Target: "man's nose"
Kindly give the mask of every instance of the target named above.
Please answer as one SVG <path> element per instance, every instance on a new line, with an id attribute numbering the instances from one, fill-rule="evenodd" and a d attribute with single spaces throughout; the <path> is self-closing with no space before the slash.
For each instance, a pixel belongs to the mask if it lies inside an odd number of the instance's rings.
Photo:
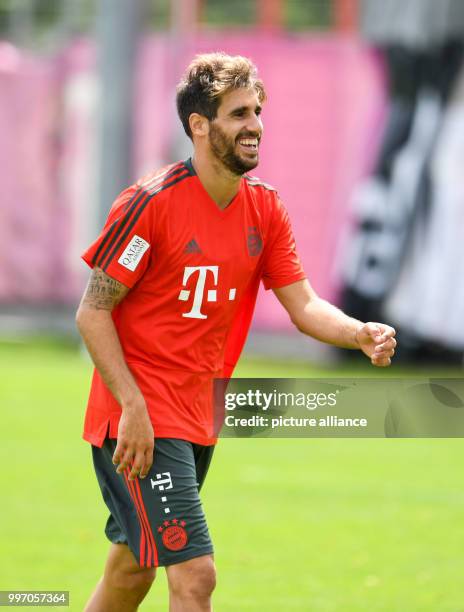
<path id="1" fill-rule="evenodd" d="M 247 129 L 257 135 L 260 135 L 262 131 L 263 127 L 262 122 L 259 116 L 253 114 L 249 119 L 247 123 Z"/>

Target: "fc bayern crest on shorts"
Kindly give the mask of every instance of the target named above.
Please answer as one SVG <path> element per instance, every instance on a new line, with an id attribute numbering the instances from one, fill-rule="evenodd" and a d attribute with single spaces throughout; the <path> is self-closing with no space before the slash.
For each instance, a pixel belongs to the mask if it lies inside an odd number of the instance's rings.
<path id="1" fill-rule="evenodd" d="M 178 551 L 183 549 L 186 545 L 188 541 L 188 537 L 185 528 L 186 522 L 175 519 L 163 521 L 163 525 L 158 528 L 158 532 L 162 535 L 162 542 L 167 549 L 173 551 Z"/>

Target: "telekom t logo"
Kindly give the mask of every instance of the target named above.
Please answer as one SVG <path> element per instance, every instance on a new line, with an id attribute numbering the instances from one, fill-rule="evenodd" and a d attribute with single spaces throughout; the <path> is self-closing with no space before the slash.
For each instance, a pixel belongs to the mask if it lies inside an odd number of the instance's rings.
<path id="1" fill-rule="evenodd" d="M 199 272 L 195 288 L 192 307 L 190 311 L 181 315 L 184 317 L 191 318 L 204 319 L 208 317 L 201 312 L 201 307 L 203 302 L 206 279 L 209 272 L 213 275 L 214 285 L 218 285 L 219 266 L 189 266 L 184 268 L 183 285 L 185 288 L 189 279 L 195 272 Z M 217 289 L 211 289 L 207 291 L 206 302 L 217 302 Z M 187 289 L 182 289 L 179 294 L 178 299 L 182 301 L 188 301 L 192 291 Z M 235 300 L 236 289 L 234 288 L 229 290 L 229 300 Z"/>

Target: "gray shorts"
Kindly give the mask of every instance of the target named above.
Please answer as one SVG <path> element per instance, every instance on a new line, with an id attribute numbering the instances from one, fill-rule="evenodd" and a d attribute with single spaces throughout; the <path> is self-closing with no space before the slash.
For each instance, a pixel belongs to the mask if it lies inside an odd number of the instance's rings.
<path id="1" fill-rule="evenodd" d="M 163 438 L 155 439 L 154 463 L 145 479 L 128 480 L 129 469 L 123 474 L 117 474 L 112 459 L 116 446 L 116 440 L 107 438 L 101 448 L 92 445 L 93 458 L 95 469 L 104 500 L 110 512 L 105 531 L 109 540 L 116 544 L 127 544 L 141 567 L 167 566 L 214 552 L 199 494 L 211 461 L 214 446 L 203 446 L 179 439 Z"/>

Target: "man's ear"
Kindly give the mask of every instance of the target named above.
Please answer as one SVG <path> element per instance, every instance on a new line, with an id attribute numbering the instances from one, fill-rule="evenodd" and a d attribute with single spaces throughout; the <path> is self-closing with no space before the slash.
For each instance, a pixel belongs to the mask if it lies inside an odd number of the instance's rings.
<path id="1" fill-rule="evenodd" d="M 206 136 L 209 132 L 209 123 L 208 119 L 204 116 L 197 113 L 191 113 L 189 117 L 189 124 L 192 135 L 193 136 L 201 137 Z"/>

